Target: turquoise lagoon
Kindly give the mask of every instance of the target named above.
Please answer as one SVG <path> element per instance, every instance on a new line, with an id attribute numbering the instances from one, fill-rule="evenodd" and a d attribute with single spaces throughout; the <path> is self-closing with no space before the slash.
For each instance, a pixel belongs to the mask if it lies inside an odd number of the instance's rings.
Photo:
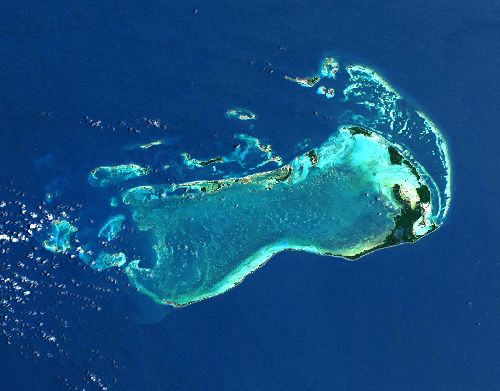
<path id="1" fill-rule="evenodd" d="M 294 250 L 355 260 L 373 251 L 398 244 L 415 242 L 436 229 L 445 221 L 451 198 L 451 166 L 446 142 L 437 126 L 420 110 L 409 103 L 376 71 L 361 65 L 342 66 L 339 60 L 329 57 L 322 62 L 315 73 L 302 76 L 284 76 L 283 83 L 295 82 L 298 91 L 317 97 L 317 92 L 336 105 L 337 123 L 330 137 L 321 144 L 297 155 L 286 164 L 268 146 L 249 136 L 239 135 L 248 147 L 229 155 L 200 160 L 184 154 L 184 166 L 191 170 L 213 169 L 229 162 L 238 162 L 242 168 L 248 151 L 262 155 L 261 162 L 240 175 L 234 173 L 209 180 L 205 179 L 176 183 L 155 184 L 147 182 L 148 166 L 133 163 L 98 167 L 90 172 L 89 183 L 97 188 L 120 183 L 136 178 L 134 186 L 122 191 L 120 206 L 130 214 L 137 229 L 149 238 L 154 259 L 147 265 L 123 252 L 102 252 L 89 263 L 98 271 L 114 266 L 122 268 L 134 286 L 157 302 L 177 306 L 185 306 L 223 293 L 237 285 L 280 251 Z M 108 242 L 113 241 L 121 230 L 125 216 L 121 214 L 108 219 L 97 236 Z M 258 116 L 248 109 L 237 108 L 226 112 L 227 119 L 257 120 Z"/>

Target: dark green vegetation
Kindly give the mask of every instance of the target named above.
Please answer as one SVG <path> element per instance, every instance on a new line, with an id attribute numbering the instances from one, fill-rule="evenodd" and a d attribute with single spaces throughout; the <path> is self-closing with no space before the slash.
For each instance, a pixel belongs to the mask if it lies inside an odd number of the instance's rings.
<path id="1" fill-rule="evenodd" d="M 390 160 L 392 164 L 396 164 L 400 165 L 401 164 L 403 160 L 403 156 L 400 154 L 394 146 L 389 146 L 388 149 L 390 157 Z"/>
<path id="2" fill-rule="evenodd" d="M 367 254 L 376 250 L 406 242 L 414 242 L 419 239 L 413 232 L 413 224 L 420 219 L 424 214 L 422 203 L 430 202 L 430 193 L 428 187 L 424 185 L 420 186 L 417 190 L 420 199 L 412 209 L 410 201 L 403 197 L 401 193 L 401 188 L 399 184 L 395 184 L 393 187 L 393 192 L 396 199 L 401 206 L 400 213 L 394 217 L 395 225 L 393 229 L 387 236 L 384 242 L 380 245 L 362 252 L 354 256 L 346 256 L 346 258 L 355 260 Z M 435 226 L 428 232 L 430 233 L 437 227 Z"/>
<path id="3" fill-rule="evenodd" d="M 204 161 L 200 161 L 197 163 L 201 166 L 207 166 L 211 164 L 218 163 L 223 163 L 224 161 L 225 160 L 221 157 L 215 157 L 217 158 L 212 158 Z"/>
<path id="4" fill-rule="evenodd" d="M 311 150 L 306 153 L 306 154 L 309 158 L 311 162 L 312 165 L 316 165 L 318 162 L 318 156 L 315 150 Z"/>
<path id="5" fill-rule="evenodd" d="M 269 189 L 273 187 L 276 183 L 288 181 L 293 169 L 288 165 L 287 165 L 272 171 L 255 174 L 249 176 L 238 178 L 232 178 L 220 180 L 213 180 L 190 182 L 179 185 L 175 188 L 196 189 L 205 193 L 214 193 L 224 188 L 230 187 L 236 184 L 248 184 L 253 183 Z"/>
<path id="6" fill-rule="evenodd" d="M 306 79 L 307 86 L 308 85 L 312 87 L 313 86 L 321 80 L 321 78 L 316 76 L 315 77 L 311 77 Z"/>
<path id="7" fill-rule="evenodd" d="M 292 81 L 301 85 L 305 87 L 312 87 L 318 83 L 321 79 L 321 78 L 317 76 L 306 77 L 300 78 L 302 77 L 294 77 L 284 76 L 285 79 L 288 80 Z"/>
<path id="8" fill-rule="evenodd" d="M 417 202 L 414 208 L 411 207 L 410 201 L 404 198 L 401 193 L 401 186 L 397 184 L 393 186 L 393 192 L 396 199 L 401 204 L 401 210 L 400 214 L 394 217 L 395 227 L 391 233 L 389 234 L 384 243 L 386 245 L 392 245 L 404 242 L 413 242 L 417 240 L 417 238 L 413 232 L 413 226 L 416 221 L 422 217 L 424 213 L 421 200 Z"/>
<path id="9" fill-rule="evenodd" d="M 125 205 L 131 205 L 134 220 L 141 231 L 150 231 L 153 236 L 156 262 L 152 268 L 141 267 L 138 260 L 132 260 L 126 267 L 126 271 L 134 286 L 160 303 L 183 306 L 221 294 L 233 288 L 280 251 L 297 250 L 355 259 L 372 251 L 406 242 L 415 242 L 435 228 L 428 214 L 430 207 L 426 201 L 434 196 L 424 181 L 416 181 L 411 169 L 404 164 L 405 158 L 399 147 L 394 145 L 392 162 L 389 150 L 390 143 L 382 137 L 359 126 L 341 126 L 337 135 L 328 139 L 323 145 L 305 152 L 286 165 L 270 171 L 256 173 L 240 177 L 193 181 L 169 186 L 164 196 L 147 198 L 141 193 L 156 192 L 157 187 L 151 186 L 129 190 L 123 198 Z M 259 149 L 269 149 L 259 144 Z"/>
<path id="10" fill-rule="evenodd" d="M 423 203 L 429 203 L 430 201 L 430 192 L 427 186 L 423 185 L 416 189 L 417 193 L 419 196 L 420 201 Z"/>
<path id="11" fill-rule="evenodd" d="M 418 180 L 420 180 L 420 175 L 419 175 L 417 170 L 416 169 L 407 159 L 403 160 L 403 164 L 407 165 L 410 169 L 412 173 L 417 179 Z"/>
<path id="12" fill-rule="evenodd" d="M 349 128 L 351 135 L 359 135 L 357 134 L 363 135 L 367 137 L 370 137 L 372 133 L 366 129 L 358 126 L 353 126 Z"/>
<path id="13" fill-rule="evenodd" d="M 401 165 L 402 163 L 406 165 L 417 179 L 418 181 L 420 178 L 420 176 L 417 170 L 408 160 L 403 158 L 403 157 L 397 150 L 394 146 L 389 146 L 388 149 L 389 154 L 391 163 L 394 164 Z M 424 202 L 429 202 L 427 201 L 421 201 Z"/>

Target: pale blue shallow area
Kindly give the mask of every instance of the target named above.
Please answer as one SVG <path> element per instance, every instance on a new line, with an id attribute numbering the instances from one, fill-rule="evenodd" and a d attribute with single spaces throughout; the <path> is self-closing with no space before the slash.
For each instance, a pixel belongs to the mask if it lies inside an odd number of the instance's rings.
<path id="1" fill-rule="evenodd" d="M 111 390 L 499 390 L 499 296 L 498 199 L 499 195 L 498 112 L 500 5 L 489 0 L 473 7 L 467 1 L 337 1 L 333 2 L 245 1 L 204 2 L 191 0 L 168 2 L 41 2 L 21 1 L 4 4 L 0 16 L 0 119 L 1 200 L 22 196 L 11 191 L 12 187 L 27 194 L 22 201 L 34 210 L 49 192 L 55 196 L 49 207 L 79 203 L 86 212 L 77 234 L 97 236 L 104 221 L 123 212 L 108 206 L 119 184 L 101 193 L 89 193 L 88 172 L 99 164 L 114 165 L 132 162 L 145 156 L 140 149 L 116 147 L 142 144 L 170 136 L 172 144 L 162 150 L 148 149 L 151 166 L 159 165 L 166 155 L 177 153 L 175 142 L 190 145 L 193 156 L 211 157 L 214 151 L 223 155 L 232 147 L 231 135 L 242 132 L 237 121 L 224 119 L 228 108 L 243 107 L 257 114 L 257 121 L 245 121 L 245 131 L 272 144 L 286 162 L 297 154 L 296 145 L 309 137 L 311 145 L 320 145 L 333 131 L 327 112 L 341 91 L 332 100 L 311 91 L 307 99 L 295 98 L 293 83 L 284 84 L 276 74 L 304 75 L 317 70 L 318 61 L 327 54 L 344 55 L 379 71 L 408 98 L 413 98 L 446 134 L 453 163 L 453 200 L 448 218 L 441 228 L 416 244 L 377 251 L 359 262 L 347 262 L 301 253 L 282 253 L 238 287 L 221 296 L 178 310 L 158 306 L 126 284 L 126 277 L 114 268 L 98 273 L 65 255 L 45 253 L 52 278 L 42 276 L 34 267 L 22 270 L 27 276 L 42 282 L 48 293 L 36 297 L 31 305 L 47 314 L 44 327 L 57 336 L 57 342 L 39 350 L 40 341 L 50 338 L 26 329 L 8 345 L 0 334 L 0 390 L 98 390 L 100 382 Z M 132 256 L 147 258 L 150 245 L 145 238 L 131 244 L 119 235 L 93 252 L 117 253 L 122 245 L 135 248 Z M 36 262 L 25 257 L 33 242 L 0 255 L 0 276 L 10 275 L 18 262 Z M 157 183 L 195 179 L 173 169 L 150 173 L 150 180 Z M 0 316 L 8 315 L 29 323 L 34 316 L 13 303 L 14 315 L 1 305 Z M 141 125 L 140 118 L 159 118 L 167 123 L 167 132 Z M 3 279 L 0 300 L 16 294 Z M 91 119 L 113 124 L 118 130 L 88 125 Z M 119 126 L 120 119 L 141 130 L 141 134 Z M 269 128 L 249 127 L 262 120 Z M 124 233 L 133 230 L 126 220 Z"/>

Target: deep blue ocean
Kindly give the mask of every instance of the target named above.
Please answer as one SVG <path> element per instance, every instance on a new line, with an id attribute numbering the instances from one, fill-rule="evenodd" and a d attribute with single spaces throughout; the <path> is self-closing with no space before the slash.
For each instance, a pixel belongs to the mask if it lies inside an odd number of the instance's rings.
<path id="1" fill-rule="evenodd" d="M 398 390 L 454 390 L 459 391 L 500 390 L 500 329 L 499 166 L 500 4 L 496 1 L 344 1 L 159 1 L 41 2 L 20 0 L 3 2 L 0 14 L 0 200 L 19 201 L 34 211 L 49 191 L 55 197 L 44 208 L 86 210 L 83 219 L 105 220 L 109 215 L 109 193 L 89 193 L 87 172 L 99 164 L 119 164 L 143 156 L 123 147 L 164 137 L 170 145 L 148 158 L 152 164 L 186 146 L 203 158 L 228 149 L 231 134 L 241 130 L 222 116 L 229 107 L 248 107 L 265 118 L 269 128 L 244 129 L 273 146 L 287 160 L 295 156 L 294 146 L 307 138 L 315 145 L 332 133 L 325 101 L 288 99 L 281 75 L 314 73 L 321 58 L 333 52 L 376 68 L 441 127 L 449 144 L 453 170 L 452 205 L 444 226 L 416 244 L 384 249 L 355 262 L 295 252 L 282 253 L 226 294 L 180 309 L 159 306 L 132 288 L 120 271 L 94 272 L 75 259 L 34 249 L 34 259 L 26 256 L 37 243 L 14 245 L 0 257 L 0 277 L 19 272 L 44 286 L 26 305 L 13 299 L 15 287 L 4 279 L 0 291 L 0 390 Z M 173 169 L 156 175 L 157 181 L 184 179 Z M 159 119 L 165 127 L 148 126 L 147 119 Z"/>

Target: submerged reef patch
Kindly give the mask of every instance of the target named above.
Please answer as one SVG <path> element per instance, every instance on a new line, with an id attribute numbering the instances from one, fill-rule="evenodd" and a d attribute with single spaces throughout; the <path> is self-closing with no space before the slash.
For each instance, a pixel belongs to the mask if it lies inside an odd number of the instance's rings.
<path id="1" fill-rule="evenodd" d="M 148 143 L 139 145 L 139 148 L 144 149 L 148 149 L 152 147 L 161 145 L 165 143 L 164 140 L 157 140 Z"/>
<path id="2" fill-rule="evenodd" d="M 125 254 L 121 252 L 117 253 L 113 253 L 101 252 L 94 261 L 90 262 L 90 266 L 94 269 L 100 271 L 113 267 L 119 267 L 123 266 L 126 262 L 126 258 Z"/>
<path id="3" fill-rule="evenodd" d="M 316 90 L 317 94 L 321 95 L 325 95 L 326 98 L 329 99 L 333 98 L 335 96 L 335 92 L 333 88 L 326 88 L 325 86 L 321 86 Z"/>
<path id="4" fill-rule="evenodd" d="M 101 187 L 121 182 L 133 178 L 147 175 L 150 171 L 149 167 L 142 166 L 135 164 L 123 164 L 125 165 L 109 166 L 102 166 L 91 170 L 88 180 L 92 186 Z"/>
<path id="5" fill-rule="evenodd" d="M 110 241 L 116 238 L 119 233 L 122 229 L 123 222 L 125 221 L 125 216 L 120 214 L 112 217 L 107 220 L 102 227 L 98 233 L 98 237 L 106 238 L 107 241 Z"/>
<path id="6" fill-rule="evenodd" d="M 243 167 L 246 166 L 250 157 L 254 158 L 255 167 L 249 169 L 253 169 L 261 167 L 269 163 L 274 163 L 279 166 L 282 165 L 282 161 L 281 157 L 274 154 L 271 145 L 267 144 L 263 144 L 260 140 L 252 136 L 245 134 L 236 134 L 232 136 L 238 143 L 234 145 L 234 149 L 231 153 L 224 156 L 218 156 L 204 160 L 193 158 L 190 153 L 185 152 L 181 154 L 184 165 L 190 169 L 199 168 L 226 163 L 236 163 Z"/>
<path id="7" fill-rule="evenodd" d="M 254 113 L 249 110 L 240 108 L 234 108 L 227 111 L 226 114 L 227 117 L 244 121 L 249 120 L 255 120 L 257 117 Z"/>
<path id="8" fill-rule="evenodd" d="M 321 73 L 322 77 L 335 78 L 336 75 L 340 68 L 340 64 L 339 63 L 336 59 L 331 57 L 326 57 L 323 61 L 321 65 Z"/>
<path id="9" fill-rule="evenodd" d="M 43 247 L 48 250 L 55 253 L 61 253 L 66 251 L 71 248 L 70 239 L 71 241 L 71 235 L 77 231 L 77 228 L 67 221 L 58 219 L 53 221 L 50 226 L 51 228 L 48 239 L 44 240 L 42 243 Z"/>

